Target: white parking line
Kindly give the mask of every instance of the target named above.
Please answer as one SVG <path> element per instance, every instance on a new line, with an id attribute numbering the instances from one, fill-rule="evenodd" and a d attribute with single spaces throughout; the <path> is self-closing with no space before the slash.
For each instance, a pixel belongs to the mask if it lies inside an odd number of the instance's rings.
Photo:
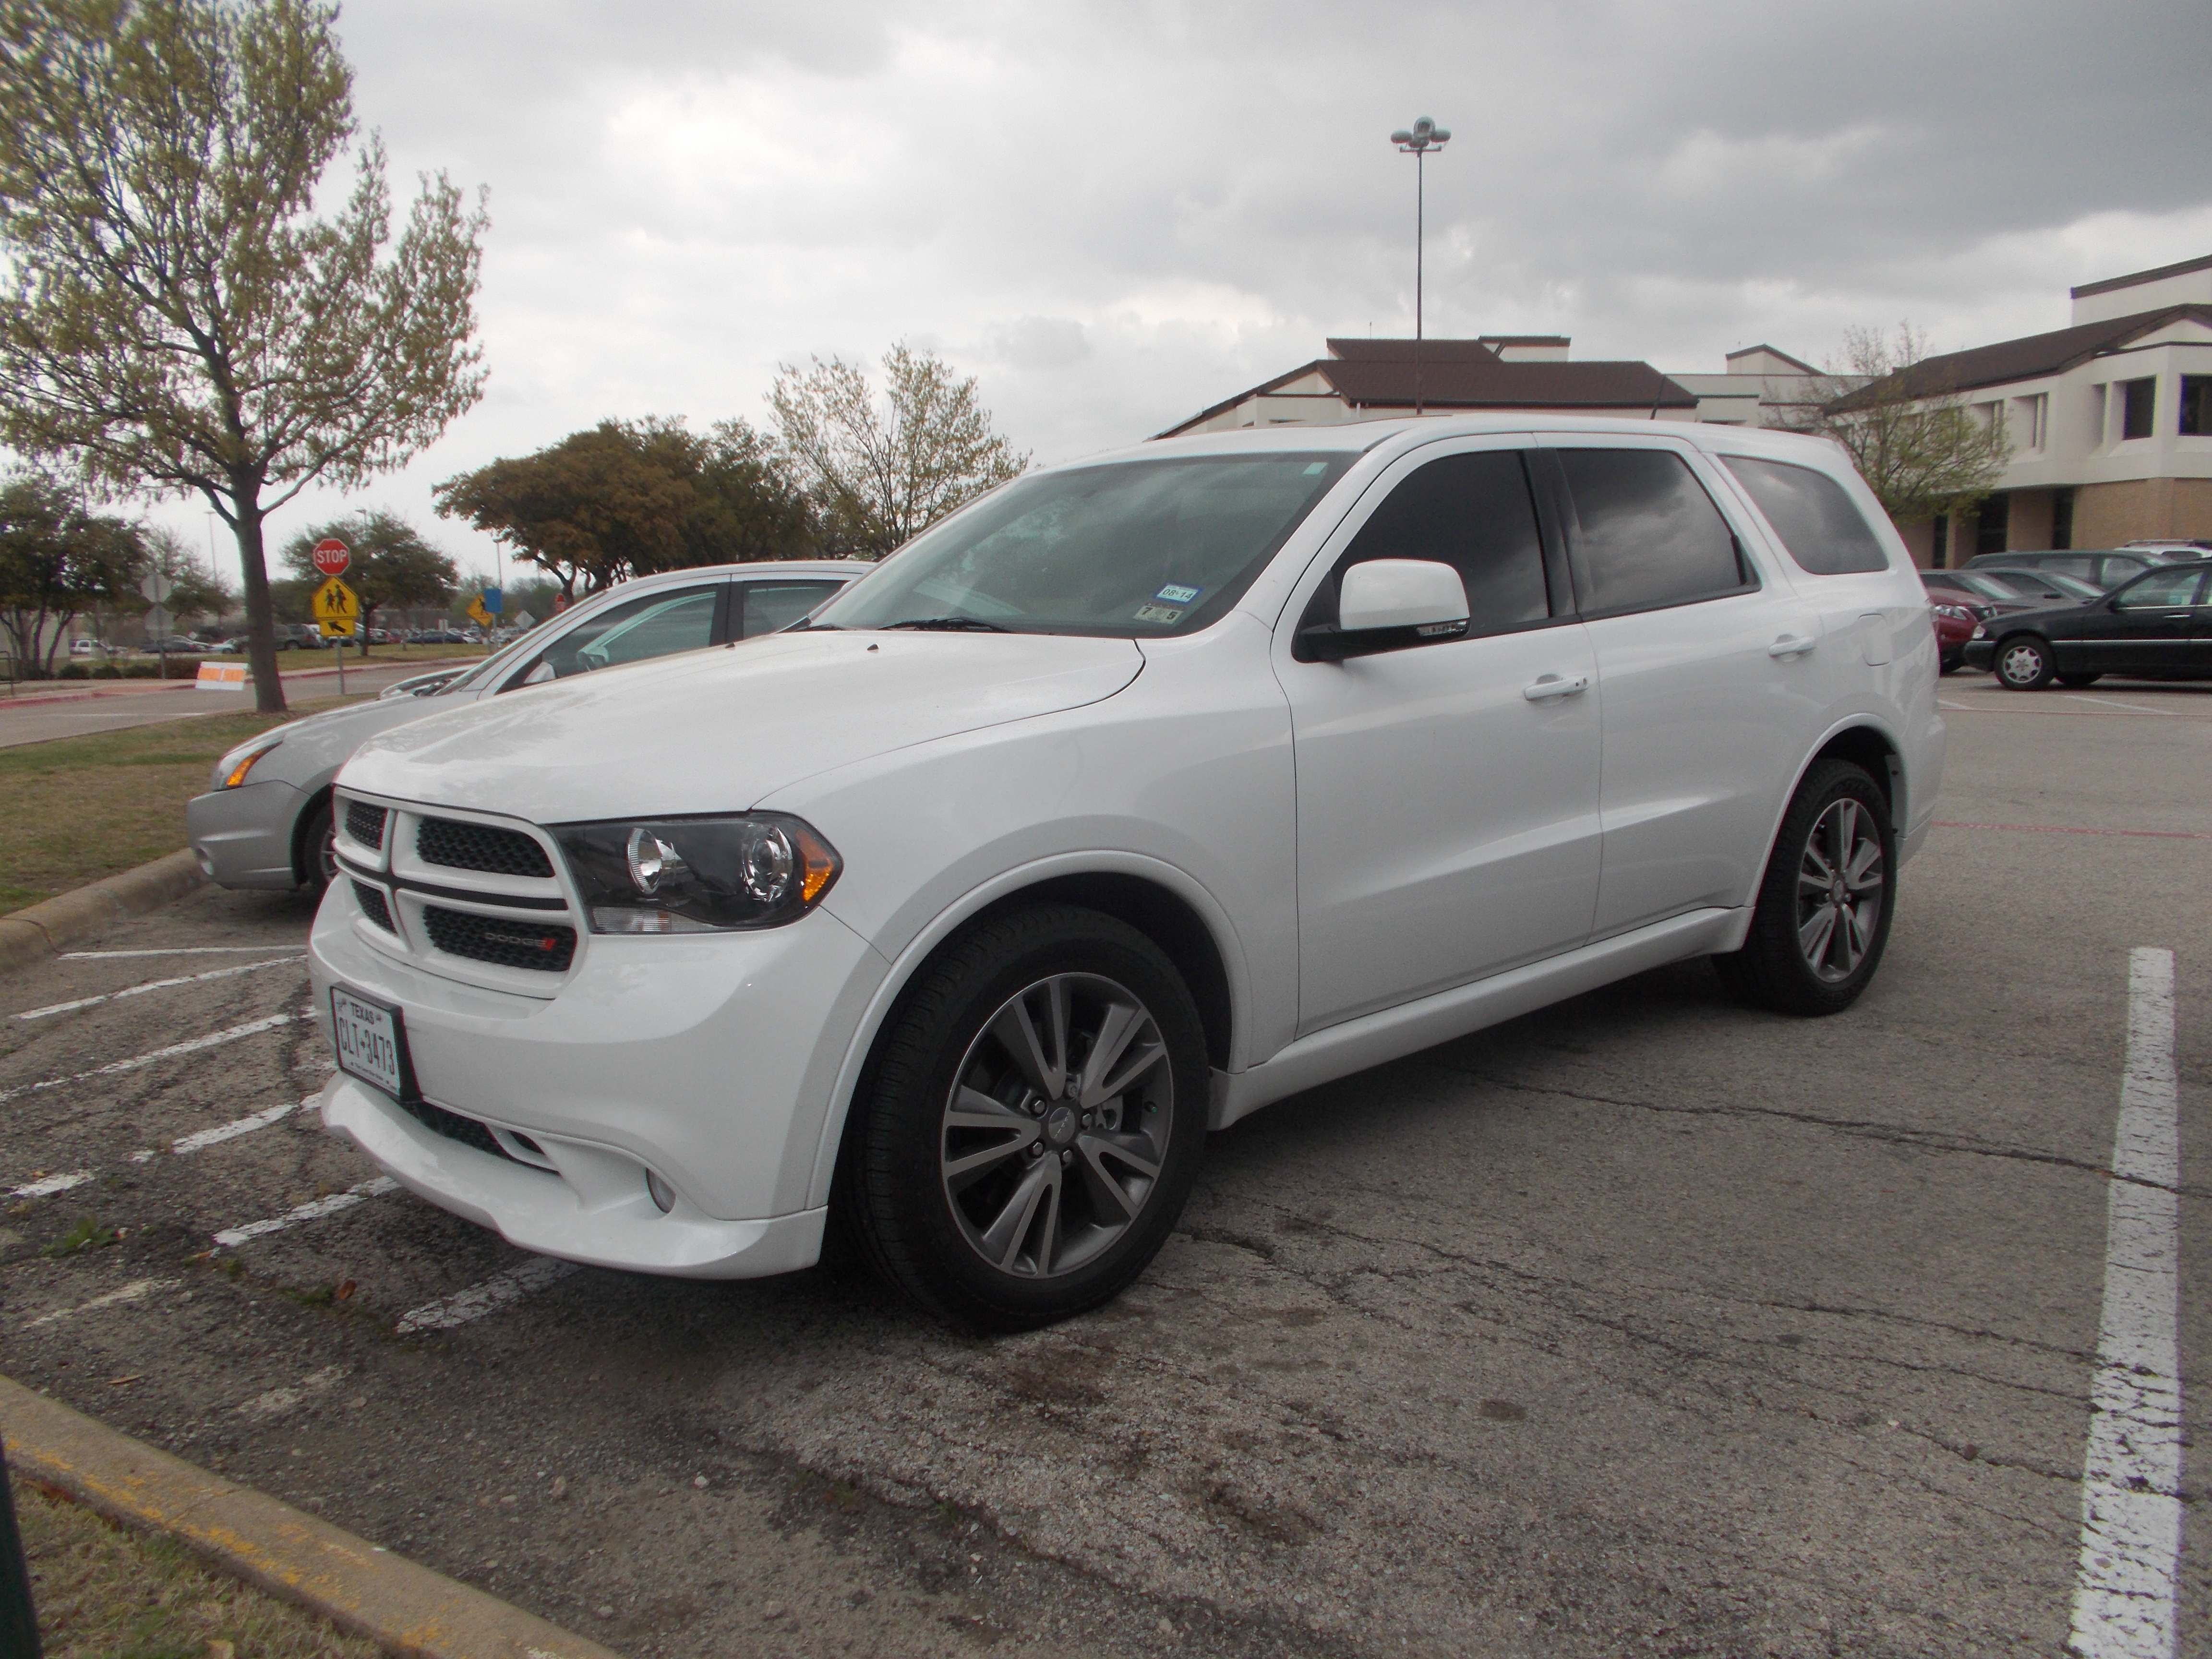
<path id="1" fill-rule="evenodd" d="M 59 952 L 57 960 L 86 960 L 139 958 L 165 956 L 217 954 L 243 954 L 264 955 L 277 951 L 297 953 L 297 947 L 270 945 L 252 947 L 176 947 L 173 948 Z"/>
<path id="2" fill-rule="evenodd" d="M 283 1215 L 219 1231 L 212 1237 L 217 1247 L 233 1248 L 252 1239 L 343 1212 L 373 1197 L 398 1190 L 398 1183 L 389 1176 L 378 1176 L 359 1183 L 346 1190 L 297 1206 Z"/>
<path id="3" fill-rule="evenodd" d="M 0 1103 L 24 1095 L 100 1077 L 125 1073 L 252 1036 L 291 1023 L 294 1016 L 281 1013 L 261 1019 L 67 1077 L 48 1079 L 0 1091 Z"/>
<path id="4" fill-rule="evenodd" d="M 2175 1651 L 2177 1582 L 2181 1540 L 2182 1408 L 2177 1337 L 2179 1137 L 2172 952 L 2138 948 L 2132 952 L 2126 1060 L 2108 1197 L 2106 1268 L 2082 1493 L 2082 1528 L 2069 1650 L 2086 1659 L 2171 1659 Z"/>
<path id="5" fill-rule="evenodd" d="M 34 1329 L 82 1313 L 139 1300 L 156 1291 L 177 1285 L 181 1280 L 149 1278 L 131 1282 L 114 1291 L 91 1299 L 76 1306 L 48 1313 L 31 1321 L 23 1328 L 27 1330 Z"/>
<path id="6" fill-rule="evenodd" d="M 403 1316 L 394 1329 L 402 1335 L 457 1328 L 522 1299 L 578 1271 L 578 1264 L 548 1257 L 536 1257 L 440 1301 L 416 1309 Z"/>
<path id="7" fill-rule="evenodd" d="M 23 1200 L 40 1198 L 71 1189 L 93 1179 L 92 1171 L 81 1170 L 39 1179 L 11 1189 L 7 1194 L 10 1199 Z"/>
<path id="8" fill-rule="evenodd" d="M 247 964 L 205 971 L 198 974 L 144 982 L 114 993 L 100 994 L 18 1013 L 14 1018 L 26 1022 L 137 996 L 161 989 L 236 976 L 286 963 L 304 961 L 304 953 L 296 956 L 276 957 Z"/>
<path id="9" fill-rule="evenodd" d="M 2098 704 L 2138 712 L 2143 712 L 2171 717 L 2185 717 L 2184 711 L 2131 703 L 2108 697 L 2098 696 L 2084 693 L 2066 693 L 2062 695 L 2072 701 Z"/>
<path id="10" fill-rule="evenodd" d="M 172 1155 L 188 1155 L 212 1146 L 221 1144 L 274 1124 L 298 1109 L 313 1104 L 314 1096 L 296 1102 L 282 1103 L 225 1123 L 176 1139 L 167 1148 Z M 150 1162 L 160 1155 L 156 1149 L 146 1148 L 130 1154 L 131 1163 Z"/>

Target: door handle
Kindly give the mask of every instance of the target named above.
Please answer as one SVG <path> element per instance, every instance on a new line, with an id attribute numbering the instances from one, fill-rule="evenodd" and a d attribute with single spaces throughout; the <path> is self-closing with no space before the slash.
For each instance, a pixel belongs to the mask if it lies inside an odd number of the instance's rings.
<path id="1" fill-rule="evenodd" d="M 1773 659 L 1786 659 L 1810 653 L 1816 648 L 1818 641 L 1816 638 L 1791 635 L 1785 635 L 1779 637 L 1767 647 L 1767 654 Z"/>
<path id="2" fill-rule="evenodd" d="M 1523 688 L 1522 696 L 1530 702 L 1541 702 L 1577 695 L 1586 690 L 1591 684 L 1588 676 L 1576 676 L 1571 679 L 1547 673 Z"/>

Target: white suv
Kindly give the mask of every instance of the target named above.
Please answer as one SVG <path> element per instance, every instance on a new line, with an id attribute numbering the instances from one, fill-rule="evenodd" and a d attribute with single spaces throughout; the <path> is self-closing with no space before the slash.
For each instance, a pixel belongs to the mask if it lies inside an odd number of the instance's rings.
<path id="1" fill-rule="evenodd" d="M 1816 1015 L 1847 1007 L 1874 975 L 1894 909 L 1896 874 L 1929 824 L 1944 745 L 1929 605 L 1904 548 L 1837 447 L 1750 429 L 1544 418 L 1383 422 L 1170 441 L 1018 478 L 933 528 L 790 632 L 416 720 L 365 744 L 339 777 L 336 880 L 313 928 L 313 978 L 343 1068 L 322 1097 L 324 1118 L 414 1191 L 533 1250 L 607 1266 L 709 1278 L 767 1274 L 813 1263 L 833 1212 L 883 1274 L 926 1307 L 970 1326 L 1028 1327 L 1097 1305 L 1131 1281 L 1165 1240 L 1193 1182 L 1206 1133 L 1289 1094 L 1665 963 L 1711 954 L 1730 988 L 1763 1006 Z"/>

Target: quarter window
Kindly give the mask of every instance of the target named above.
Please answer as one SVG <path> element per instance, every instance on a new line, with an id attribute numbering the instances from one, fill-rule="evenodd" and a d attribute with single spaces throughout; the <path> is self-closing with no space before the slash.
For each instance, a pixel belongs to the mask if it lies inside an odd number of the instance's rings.
<path id="1" fill-rule="evenodd" d="M 1557 453 L 1571 492 L 1576 544 L 1589 587 L 1588 610 L 1607 613 L 1680 605 L 1741 591 L 1752 584 L 1734 537 L 1718 510 L 1681 458 L 1661 450 L 1562 449 Z"/>
<path id="2" fill-rule="evenodd" d="M 1808 573 L 1822 575 L 1880 571 L 1889 563 L 1881 544 L 1842 485 L 1813 468 L 1742 456 L 1724 456 L 1723 462 L 1752 497 L 1796 562 Z"/>
<path id="3" fill-rule="evenodd" d="M 1449 563 L 1460 574 L 1470 613 L 1468 635 L 1494 635 L 1546 621 L 1551 617 L 1541 543 L 1523 460 L 1516 451 L 1490 451 L 1442 457 L 1425 464 L 1398 484 L 1359 531 L 1306 611 L 1303 627 L 1334 623 L 1341 574 L 1352 565 L 1378 558 L 1425 560 Z"/>

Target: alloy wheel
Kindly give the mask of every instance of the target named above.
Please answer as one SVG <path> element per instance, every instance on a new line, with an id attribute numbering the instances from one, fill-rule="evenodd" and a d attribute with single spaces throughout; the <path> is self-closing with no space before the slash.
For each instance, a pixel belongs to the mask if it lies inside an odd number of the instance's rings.
<path id="1" fill-rule="evenodd" d="M 2044 654 L 2037 646 L 2024 642 L 2018 642 L 2007 647 L 1998 665 L 1998 673 L 2010 684 L 2021 687 L 2032 687 L 2041 679 L 2045 672 Z"/>
<path id="2" fill-rule="evenodd" d="M 953 1216 L 969 1247 L 994 1268 L 1021 1278 L 1049 1279 L 1076 1272 L 1110 1248 L 1135 1223 L 1160 1183 L 1175 1109 L 1172 1065 L 1158 1023 L 1139 998 L 1113 980 L 1089 974 L 1061 974 L 1036 981 L 1004 1001 L 969 1045 L 946 1099 L 939 1141 L 941 1180 Z"/>
<path id="3" fill-rule="evenodd" d="M 1878 828 L 1868 809 L 1856 799 L 1846 798 L 1832 801 L 1816 821 L 1804 847 L 1797 883 L 1797 933 L 1800 950 L 1814 975 L 1826 983 L 1840 983 L 1856 972 L 1876 938 L 1886 895 L 1882 845 Z"/>

